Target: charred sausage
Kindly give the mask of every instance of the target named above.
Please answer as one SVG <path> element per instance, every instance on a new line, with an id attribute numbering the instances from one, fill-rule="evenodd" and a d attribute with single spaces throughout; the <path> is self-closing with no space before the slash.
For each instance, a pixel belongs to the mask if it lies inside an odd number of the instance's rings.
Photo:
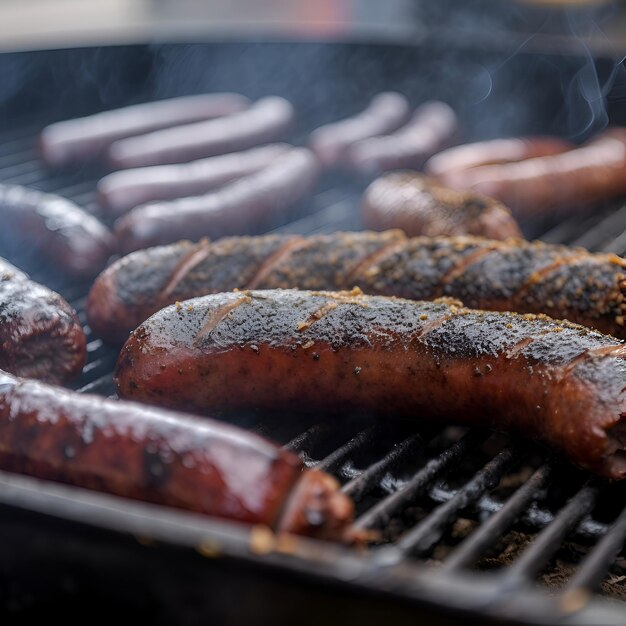
<path id="1" fill-rule="evenodd" d="M 355 116 L 322 126 L 313 131 L 310 136 L 309 145 L 323 166 L 330 167 L 338 164 L 349 147 L 358 141 L 393 132 L 408 120 L 410 112 L 408 101 L 402 94 L 394 92 L 385 92 L 373 97 L 367 108 Z"/>
<path id="2" fill-rule="evenodd" d="M 476 235 L 494 239 L 503 239 L 523 236 L 509 209 L 496 200 L 471 192 L 459 192 L 443 186 L 434 179 L 411 172 L 393 172 L 376 179 L 366 190 L 362 201 L 361 210 L 364 225 L 374 230 L 401 229 L 409 236 L 423 235 L 430 236 Z"/>
<path id="3" fill-rule="evenodd" d="M 353 510 L 352 501 L 340 492 L 338 483 L 324 472 L 303 470 L 303 463 L 297 456 L 254 434 L 215 421 L 69 391 L 41 383 L 17 378 L 0 372 L 0 468 L 41 478 L 241 522 L 266 525 L 275 530 L 333 539 L 346 537 Z"/>
<path id="4" fill-rule="evenodd" d="M 425 165 L 425 172 L 433 176 L 443 176 L 451 172 L 468 169 L 473 167 L 519 161 L 530 158 L 559 154 L 574 148 L 574 144 L 555 137 L 510 137 L 478 142 L 448 148 L 430 158 Z"/>
<path id="5" fill-rule="evenodd" d="M 36 250 L 42 258 L 53 263 L 61 270 L 75 277 L 90 277 L 95 275 L 103 268 L 115 247 L 115 242 L 112 234 L 104 225 L 73 202 L 54 194 L 45 193 L 17 185 L 1 184 L 0 189 L 0 216 L 3 226 L 0 236 L 0 246 L 13 251 L 15 246 Z"/>
<path id="6" fill-rule="evenodd" d="M 294 111 L 292 105 L 285 99 L 278 97 L 266 97 L 256 102 L 247 110 L 217 119 L 178 126 L 118 141 L 111 145 L 108 152 L 110 164 L 119 169 L 176 163 L 243 150 L 282 138 L 292 126 L 294 119 Z"/>
<path id="7" fill-rule="evenodd" d="M 469 307 L 535 313 L 542 312 L 589 326 L 626 339 L 626 261 L 612 254 L 593 254 L 583 249 L 518 240 L 494 241 L 471 237 L 408 238 L 398 230 L 383 233 L 361 232 L 304 237 L 289 235 L 226 238 L 212 243 L 205 241 L 196 244 L 185 241 L 132 254 L 115 262 L 96 279 L 87 301 L 88 320 L 94 331 L 111 343 L 123 342 L 130 331 L 155 312 L 168 304 L 209 293 L 250 288 L 348 289 L 356 285 L 371 294 L 394 295 L 416 300 L 431 300 L 441 296 L 458 297 Z"/>
<path id="8" fill-rule="evenodd" d="M 366 139 L 355 143 L 347 150 L 345 158 L 348 168 L 365 175 L 369 175 L 396 169 L 421 169 L 428 158 L 450 144 L 456 134 L 458 125 L 456 113 L 444 102 L 433 101 L 425 103 L 418 108 L 409 122 L 394 133 Z"/>
<path id="9" fill-rule="evenodd" d="M 155 404 L 202 412 L 250 409 L 336 414 L 363 412 L 383 418 L 421 418 L 514 431 L 539 440 L 559 450 L 576 463 L 610 478 L 622 478 L 626 473 L 626 453 L 621 438 L 626 409 L 626 343 L 583 327 L 543 316 L 488 312 L 461 308 L 460 303 L 411 301 L 349 292 L 300 292 L 293 289 L 218 293 L 163 308 L 134 331 L 123 348 L 116 367 L 115 380 L 120 396 Z"/>
<path id="10" fill-rule="evenodd" d="M 115 141 L 172 126 L 220 117 L 243 110 L 249 106 L 249 100 L 242 95 L 230 93 L 217 93 L 178 97 L 155 102 L 139 104 L 99 113 L 82 118 L 63 121 L 52 124 L 43 129 L 40 139 L 40 151 L 45 162 L 53 166 L 61 166 L 99 156 Z"/>
<path id="11" fill-rule="evenodd" d="M 75 313 L 70 306 L 60 295 L 33 281 L 25 274 L 4 260 L 0 258 L 0 368 L 17 375 L 55 383 L 65 382 L 80 373 L 86 358 L 86 339 Z"/>
<path id="12" fill-rule="evenodd" d="M 581 147 L 560 154 L 529 159 L 514 163 L 486 166 L 451 172 L 440 177 L 444 183 L 457 189 L 471 189 L 499 199 L 521 215 L 538 215 L 553 210 L 581 207 L 592 207 L 594 203 L 612 198 L 626 193 L 626 129 L 615 128 L 605 132 Z"/>
<path id="13" fill-rule="evenodd" d="M 272 144 L 240 152 L 194 161 L 189 163 L 129 169 L 111 173 L 98 182 L 98 196 L 100 205 L 109 216 L 118 217 L 135 207 L 150 202 L 200 195 L 227 183 L 262 169 L 291 147 L 287 144 Z"/>
<path id="14" fill-rule="evenodd" d="M 114 229 L 121 251 L 126 252 L 160 244 L 169 243 L 184 238 L 216 237 L 231 234 L 241 234 L 252 233 L 268 225 L 279 216 L 298 202 L 311 191 L 319 176 L 319 166 L 309 149 L 295 148 L 276 158 L 267 168 L 233 182 L 205 195 L 142 205 L 116 221 Z"/>

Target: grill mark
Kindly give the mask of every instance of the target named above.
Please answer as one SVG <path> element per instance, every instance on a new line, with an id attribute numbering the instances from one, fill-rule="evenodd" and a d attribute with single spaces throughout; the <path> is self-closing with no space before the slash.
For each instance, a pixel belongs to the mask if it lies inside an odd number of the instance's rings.
<path id="1" fill-rule="evenodd" d="M 289 239 L 275 251 L 272 253 L 262 262 L 260 267 L 247 284 L 245 289 L 255 289 L 285 257 L 301 247 L 307 243 L 307 239 L 301 236 L 294 236 Z"/>
<path id="2" fill-rule="evenodd" d="M 308 316 L 306 321 L 299 323 L 295 329 L 299 332 L 303 332 L 307 330 L 314 324 L 336 308 L 341 304 L 346 304 L 368 308 L 369 306 L 366 300 L 361 299 L 363 293 L 357 286 L 350 291 L 330 292 L 311 292 L 312 295 L 326 297 L 329 301 L 324 304 L 318 309 Z"/>
<path id="3" fill-rule="evenodd" d="M 349 288 L 353 286 L 353 281 L 358 282 L 357 276 L 366 276 L 370 277 L 380 271 L 375 267 L 397 252 L 406 244 L 407 240 L 406 236 L 398 230 L 398 234 L 401 240 L 385 244 L 377 250 L 366 256 L 357 263 L 355 267 L 346 274 L 342 280 L 342 284 Z"/>
<path id="4" fill-rule="evenodd" d="M 589 253 L 581 250 L 578 254 L 570 256 L 562 257 L 533 272 L 525 284 L 520 287 L 512 296 L 511 300 L 516 301 L 523 298 L 535 285 L 539 283 L 552 272 L 558 269 L 564 265 L 575 263 L 579 260 L 587 257 Z"/>
<path id="5" fill-rule="evenodd" d="M 569 363 L 563 367 L 563 376 L 567 376 L 579 363 L 587 359 L 600 358 L 608 356 L 614 356 L 617 358 L 626 358 L 626 345 L 619 345 L 617 346 L 605 346 L 592 349 L 588 349 L 579 355 Z"/>
<path id="6" fill-rule="evenodd" d="M 531 336 L 523 339 L 518 342 L 505 352 L 505 357 L 508 359 L 513 359 L 523 350 L 535 340 Z"/>
<path id="7" fill-rule="evenodd" d="M 463 274 L 467 268 L 488 254 L 502 247 L 494 244 L 476 251 L 465 258 L 460 260 L 459 263 L 442 277 L 436 290 L 436 297 L 443 296 L 445 287 L 451 282 Z"/>
<path id="8" fill-rule="evenodd" d="M 202 340 L 225 318 L 228 313 L 245 303 L 249 303 L 252 298 L 248 295 L 242 295 L 240 298 L 221 307 L 215 310 L 209 315 L 207 320 L 194 338 L 193 345 L 197 347 Z"/>
<path id="9" fill-rule="evenodd" d="M 451 314 L 445 314 L 434 320 L 426 324 L 424 324 L 418 336 L 418 339 L 423 339 L 429 334 L 441 326 L 448 321 L 456 317 L 456 312 Z"/>
<path id="10" fill-rule="evenodd" d="M 295 329 L 299 332 L 303 332 L 307 330 L 315 323 L 324 317 L 333 310 L 337 308 L 340 302 L 328 302 L 314 312 L 308 317 L 306 321 L 299 323 Z"/>
<path id="11" fill-rule="evenodd" d="M 157 295 L 157 299 L 168 298 L 174 290 L 193 268 L 206 259 L 208 255 L 210 243 L 206 238 L 198 242 L 198 246 L 185 256 L 175 267 L 160 293 Z"/>

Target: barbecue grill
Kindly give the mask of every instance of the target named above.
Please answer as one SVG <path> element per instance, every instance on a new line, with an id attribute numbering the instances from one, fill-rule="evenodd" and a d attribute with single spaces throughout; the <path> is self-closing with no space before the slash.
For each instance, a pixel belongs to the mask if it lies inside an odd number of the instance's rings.
<path id="1" fill-rule="evenodd" d="M 596 480 L 529 441 L 483 430 L 428 425 L 428 421 L 373 423 L 352 418 L 329 424 L 321 414 L 316 420 L 242 417 L 241 425 L 283 443 L 303 456 L 307 464 L 334 473 L 357 504 L 357 526 L 374 531 L 368 548 L 350 548 L 307 539 L 273 536 L 267 529 L 231 523 L 0 471 L 0 616 L 21 623 L 54 615 L 69 620 L 149 619 L 158 624 L 243 623 L 415 623 L 445 624 L 498 622 L 536 624 L 626 624 L 626 578 L 621 550 L 626 534 L 626 485 Z M 562 92 L 589 59 L 529 48 L 509 59 L 502 71 L 502 49 L 427 40 L 415 45 L 380 45 L 254 42 L 117 46 L 5 54 L 0 56 L 0 76 L 11 76 L 0 99 L 0 182 L 13 182 L 64 195 L 98 215 L 94 190 L 101 172 L 89 166 L 68 173 L 46 171 L 36 157 L 36 133 L 48 122 L 141 101 L 202 91 L 238 91 L 253 98 L 273 93 L 291 99 L 300 115 L 295 143 L 316 125 L 357 111 L 373 94 L 390 88 L 404 92 L 415 105 L 431 97 L 448 101 L 460 115 L 467 140 L 520 133 L 590 134 L 595 124 L 572 128 L 570 112 L 562 111 Z M 308 234 L 361 228 L 357 206 L 366 181 L 333 174 L 322 181 L 314 197 L 288 215 L 275 231 Z M 618 253 L 626 252 L 626 206 L 621 202 L 600 207 L 592 213 L 523 224 L 526 236 Z M 85 326 L 84 305 L 88 284 L 71 283 L 52 268 L 41 268 L 26 242 L 16 241 L 2 252 L 38 280 L 58 290 L 73 304 Z M 87 327 L 89 360 L 74 388 L 81 392 L 113 395 L 112 371 L 116 356 Z M 597 58 L 594 65 L 602 76 L 614 67 L 609 59 Z M 610 105 L 612 123 L 626 123 L 625 112 Z"/>

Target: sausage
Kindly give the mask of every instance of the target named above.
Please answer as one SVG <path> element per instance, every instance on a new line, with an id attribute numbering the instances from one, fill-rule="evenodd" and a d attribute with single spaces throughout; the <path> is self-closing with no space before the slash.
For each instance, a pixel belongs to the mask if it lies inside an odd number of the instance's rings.
<path id="1" fill-rule="evenodd" d="M 95 276 L 104 266 L 115 249 L 115 241 L 112 234 L 101 222 L 74 203 L 60 196 L 16 185 L 0 184 L 0 218 L 3 224 L 3 228 L 0 234 L 0 246 L 11 251 L 17 247 L 36 250 L 42 258 L 54 264 L 58 269 L 75 277 L 81 278 Z"/>
<path id="2" fill-rule="evenodd" d="M 0 376 L 0 469 L 122 496 L 250 524 L 263 524 L 275 530 L 332 539 L 347 538 L 354 508 L 349 498 L 341 493 L 335 479 L 321 471 L 303 469 L 303 463 L 297 456 L 256 435 L 216 421 L 70 391 L 43 383 L 17 378 L 2 372 Z"/>
<path id="3" fill-rule="evenodd" d="M 100 205 L 108 216 L 118 217 L 135 207 L 150 202 L 198 195 L 205 193 L 222 185 L 262 169 L 291 147 L 287 144 L 272 144 L 240 152 L 208 158 L 188 163 L 121 170 L 106 176 L 98 182 L 98 196 Z"/>
<path id="4" fill-rule="evenodd" d="M 337 416 L 358 412 L 382 418 L 423 418 L 466 425 L 487 426 L 532 437 L 559 450 L 577 464 L 610 478 L 622 478 L 626 473 L 626 451 L 620 438 L 626 411 L 626 343 L 580 326 L 542 316 L 488 312 L 463 308 L 457 301 L 417 302 L 351 292 L 312 292 L 292 290 L 267 290 L 208 295 L 164 308 L 134 331 L 124 346 L 115 369 L 115 384 L 122 397 L 199 412 L 227 412 L 252 409 L 275 412 L 320 413 Z"/>
<path id="5" fill-rule="evenodd" d="M 529 159 L 514 163 L 486 166 L 451 172 L 441 177 L 444 183 L 457 189 L 471 189 L 499 199 L 521 215 L 530 216 L 540 215 L 550 211 L 583 207 L 591 208 L 597 202 L 610 199 L 626 193 L 626 129 L 614 128 L 603 133 L 579 148 L 555 155 Z"/>
<path id="6" fill-rule="evenodd" d="M 469 234 L 495 239 L 505 239 L 511 237 L 523 237 L 520 229 L 509 209 L 496 200 L 470 191 L 459 192 L 443 186 L 434 179 L 412 172 L 392 172 L 377 178 L 365 191 L 361 206 L 362 221 L 366 227 L 374 230 L 401 229 L 409 236 L 423 235 L 430 236 L 444 235 L 448 236 Z"/>
<path id="7" fill-rule="evenodd" d="M 81 372 L 86 358 L 86 339 L 75 312 L 60 295 L 33 281 L 25 274 L 4 260 L 0 258 L 0 368 L 15 374 L 54 383 L 66 382 Z"/>
<path id="8" fill-rule="evenodd" d="M 447 104 L 437 101 L 432 101 L 423 104 L 417 109 L 409 122 L 394 133 L 370 138 L 357 142 L 347 150 L 345 160 L 348 168 L 360 174 L 369 175 L 396 169 L 421 169 L 428 158 L 451 143 L 457 131 L 458 125 L 456 114 Z"/>
<path id="9" fill-rule="evenodd" d="M 393 132 L 408 120 L 410 112 L 408 100 L 402 94 L 394 92 L 383 92 L 373 98 L 366 109 L 354 116 L 319 127 L 312 132 L 309 139 L 309 146 L 324 167 L 331 167 L 338 164 L 349 147 L 358 141 L 379 135 Z"/>
<path id="10" fill-rule="evenodd" d="M 138 207 L 116 221 L 114 228 L 120 250 L 124 253 L 155 245 L 173 242 L 183 238 L 217 237 L 223 235 L 252 233 L 266 226 L 298 202 L 311 191 L 318 178 L 319 168 L 315 158 L 309 150 L 302 148 L 295 148 L 276 158 L 267 168 L 233 182 L 205 195 L 149 204 Z"/>
<path id="11" fill-rule="evenodd" d="M 144 103 L 107 111 L 81 118 L 54 123 L 44 128 L 40 137 L 40 150 L 43 160 L 51 166 L 63 166 L 100 156 L 115 141 L 172 126 L 219 117 L 241 111 L 249 106 L 249 100 L 242 95 L 231 93 L 217 93 L 178 97 L 155 102 Z"/>
<path id="12" fill-rule="evenodd" d="M 118 169 L 184 162 L 200 158 L 234 152 L 254 147 L 266 142 L 278 140 L 288 132 L 294 122 L 294 109 L 288 101 L 279 97 L 266 97 L 256 102 L 247 110 L 217 119 L 187 124 L 117 141 L 111 145 L 108 152 L 109 162 Z"/>
<path id="13" fill-rule="evenodd" d="M 558 138 L 537 136 L 538 137 L 509 137 L 477 142 L 448 148 L 430 158 L 426 163 L 424 169 L 427 174 L 434 176 L 444 176 L 450 172 L 467 169 L 480 166 L 519 161 L 530 158 L 559 154 L 574 148 L 574 144 Z"/>
<path id="14" fill-rule="evenodd" d="M 127 338 L 129 332 L 154 313 L 168 304 L 211 293 L 250 288 L 270 289 L 294 287 L 317 290 L 340 290 L 358 286 L 367 293 L 398 296 L 415 300 L 431 300 L 443 296 L 456 297 L 472 308 L 548 314 L 592 327 L 626 339 L 626 261 L 612 254 L 593 254 L 583 249 L 518 240 L 495 241 L 472 237 L 407 238 L 400 230 L 381 233 L 359 232 L 312 236 L 276 235 L 225 238 L 212 243 L 206 240 L 195 244 L 187 241 L 133 253 L 114 262 L 96 279 L 87 299 L 87 314 L 92 330 L 109 342 L 119 344 Z"/>

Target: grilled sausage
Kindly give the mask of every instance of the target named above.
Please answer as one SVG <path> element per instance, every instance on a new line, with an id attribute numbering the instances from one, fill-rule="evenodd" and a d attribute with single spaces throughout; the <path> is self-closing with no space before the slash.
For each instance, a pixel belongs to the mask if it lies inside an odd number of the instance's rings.
<path id="1" fill-rule="evenodd" d="M 598 201 L 607 200 L 626 193 L 626 129 L 614 128 L 602 134 L 581 147 L 561 154 L 530 159 L 514 163 L 486 166 L 451 172 L 441 177 L 444 183 L 457 189 L 471 189 L 499 199 L 520 214 L 532 216 L 556 210 L 578 207 L 591 207 Z"/>
<path id="2" fill-rule="evenodd" d="M 443 176 L 451 172 L 480 166 L 519 161 L 530 158 L 559 154 L 574 148 L 574 144 L 555 137 L 510 137 L 478 142 L 448 148 L 430 158 L 425 165 L 425 172 L 433 176 Z"/>
<path id="3" fill-rule="evenodd" d="M 0 371 L 0 469 L 42 478 L 241 522 L 266 525 L 275 530 L 333 539 L 345 538 L 353 511 L 352 502 L 338 490 L 338 483 L 323 471 L 303 471 L 302 461 L 295 455 L 254 434 L 215 421 L 69 391 L 34 381 L 20 380 Z"/>
<path id="4" fill-rule="evenodd" d="M 338 164 L 348 148 L 358 141 L 393 132 L 408 120 L 410 111 L 408 101 L 402 94 L 394 92 L 385 92 L 373 97 L 367 108 L 355 116 L 322 126 L 313 131 L 310 136 L 309 145 L 323 166 L 330 167 Z"/>
<path id="5" fill-rule="evenodd" d="M 49 125 L 41 132 L 40 147 L 42 157 L 47 164 L 54 166 L 62 166 L 99 156 L 115 141 L 172 126 L 214 118 L 234 113 L 243 110 L 249 106 L 249 100 L 242 95 L 229 93 L 218 93 L 187 96 L 140 104 L 103 112 L 77 119 L 66 120 Z"/>
<path id="6" fill-rule="evenodd" d="M 115 242 L 111 233 L 104 225 L 73 202 L 59 196 L 16 185 L 4 185 L 0 186 L 0 219 L 3 225 L 0 235 L 0 245 L 7 250 L 16 250 L 16 246 L 23 248 L 36 250 L 42 258 L 53 263 L 61 270 L 75 277 L 88 277 L 96 275 L 104 266 L 114 250 Z"/>
<path id="7" fill-rule="evenodd" d="M 108 152 L 110 163 L 117 169 L 176 163 L 248 149 L 266 142 L 278 140 L 287 133 L 293 124 L 294 112 L 292 105 L 285 99 L 278 97 L 266 97 L 256 102 L 247 110 L 217 119 L 174 127 L 118 141 L 111 145 Z"/>
<path id="8" fill-rule="evenodd" d="M 626 261 L 612 254 L 592 254 L 583 249 L 518 240 L 494 241 L 471 237 L 408 238 L 398 230 L 383 233 L 361 232 L 304 237 L 289 235 L 226 238 L 212 243 L 205 241 L 195 244 L 185 241 L 132 254 L 115 262 L 96 279 L 87 301 L 87 314 L 92 329 L 109 342 L 119 343 L 125 340 L 129 332 L 152 314 L 168 304 L 197 296 L 234 289 L 259 288 L 348 289 L 356 285 L 371 294 L 394 295 L 416 300 L 431 300 L 441 296 L 458 297 L 469 307 L 535 313 L 543 312 L 626 338 Z"/>
<path id="9" fill-rule="evenodd" d="M 235 181 L 215 191 L 205 195 L 149 204 L 136 208 L 116 221 L 114 229 L 120 248 L 124 253 L 154 245 L 173 242 L 183 238 L 215 237 L 224 235 L 252 233 L 268 225 L 311 191 L 319 176 L 319 168 L 315 158 L 308 149 L 296 148 L 278 157 L 265 169 Z"/>
<path id="10" fill-rule="evenodd" d="M 86 339 L 75 313 L 70 306 L 60 295 L 33 281 L 25 274 L 4 260 L 0 258 L 0 368 L 17 375 L 57 383 L 65 382 L 80 373 L 86 358 Z"/>
<path id="11" fill-rule="evenodd" d="M 457 132 L 458 122 L 454 112 L 446 103 L 435 101 L 425 103 L 418 108 L 409 122 L 394 133 L 366 139 L 355 143 L 347 150 L 345 158 L 348 168 L 365 175 L 369 175 L 396 169 L 421 169 L 428 158 L 450 144 Z"/>
<path id="12" fill-rule="evenodd" d="M 384 418 L 424 418 L 467 425 L 488 426 L 533 437 L 559 450 L 577 464 L 614 479 L 626 475 L 626 451 L 620 437 L 621 420 L 626 417 L 626 343 L 582 327 L 541 316 L 471 310 L 449 301 L 419 302 L 348 292 L 300 292 L 291 289 L 214 294 L 163 308 L 134 331 L 122 349 L 114 377 L 121 397 L 198 412 L 247 410 L 308 412 L 341 415 L 360 411 Z"/>
<path id="13" fill-rule="evenodd" d="M 240 152 L 194 161 L 189 163 L 129 169 L 111 173 L 98 182 L 98 196 L 100 205 L 110 217 L 118 217 L 135 207 L 150 202 L 200 195 L 227 183 L 262 169 L 291 147 L 287 144 L 272 144 Z"/>
<path id="14" fill-rule="evenodd" d="M 366 189 L 361 207 L 364 226 L 376 230 L 386 230 L 392 228 L 401 228 L 407 235 L 446 236 L 470 234 L 495 239 L 503 239 L 522 236 L 520 229 L 507 207 L 497 201 L 473 192 L 459 192 L 443 186 L 434 179 L 411 172 L 392 172 L 377 179 Z"/>

